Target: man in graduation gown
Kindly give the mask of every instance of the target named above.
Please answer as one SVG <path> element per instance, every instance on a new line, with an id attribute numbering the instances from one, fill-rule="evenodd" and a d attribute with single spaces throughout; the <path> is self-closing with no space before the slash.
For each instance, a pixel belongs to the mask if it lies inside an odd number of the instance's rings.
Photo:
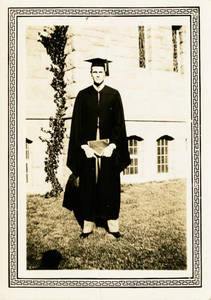
<path id="1" fill-rule="evenodd" d="M 84 221 L 83 230 L 81 237 L 85 238 L 93 231 L 94 223 L 97 219 L 106 220 L 109 232 L 118 239 L 120 237 L 118 220 L 120 208 L 120 172 L 124 170 L 130 163 L 123 108 L 121 98 L 118 91 L 104 84 L 105 77 L 108 75 L 108 61 L 99 58 L 88 60 L 91 64 L 91 74 L 94 84 L 80 91 L 76 98 L 73 112 L 70 136 L 68 152 L 67 165 L 75 176 L 79 177 L 79 192 L 77 202 L 82 217 Z M 97 157 L 93 149 L 88 145 L 89 141 L 100 139 L 109 139 L 109 144 L 105 148 L 101 157 Z"/>

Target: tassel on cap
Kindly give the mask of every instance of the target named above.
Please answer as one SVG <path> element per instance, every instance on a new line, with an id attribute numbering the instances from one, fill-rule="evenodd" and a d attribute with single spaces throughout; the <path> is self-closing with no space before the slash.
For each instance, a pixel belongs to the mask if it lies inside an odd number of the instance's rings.
<path id="1" fill-rule="evenodd" d="M 109 76 L 109 63 L 113 61 L 111 61 L 106 59 L 98 58 L 91 58 L 93 59 L 84 60 L 87 62 L 91 63 L 91 67 L 96 66 L 100 66 L 104 67 L 106 76 Z"/>

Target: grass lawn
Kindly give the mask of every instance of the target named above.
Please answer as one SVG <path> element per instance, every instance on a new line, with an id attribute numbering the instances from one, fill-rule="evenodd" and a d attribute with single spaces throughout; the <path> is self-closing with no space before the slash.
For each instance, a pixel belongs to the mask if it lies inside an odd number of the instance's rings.
<path id="1" fill-rule="evenodd" d="M 61 253 L 62 259 L 59 265 L 59 269 L 76 269 L 89 270 L 93 269 L 110 270 L 182 270 L 186 269 L 186 181 L 181 179 L 167 181 L 142 183 L 122 186 L 120 218 L 120 227 L 123 237 L 117 240 L 100 227 L 96 228 L 93 234 L 84 240 L 79 238 L 81 230 L 72 212 L 62 207 L 62 198 L 63 194 L 58 198 L 45 199 L 42 195 L 29 195 L 27 201 L 27 269 L 35 269 L 39 267 L 43 252 L 54 249 Z"/>

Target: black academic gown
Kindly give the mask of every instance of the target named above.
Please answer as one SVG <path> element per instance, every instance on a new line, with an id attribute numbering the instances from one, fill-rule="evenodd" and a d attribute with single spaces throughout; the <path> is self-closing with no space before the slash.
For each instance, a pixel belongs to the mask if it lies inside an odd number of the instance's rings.
<path id="1" fill-rule="evenodd" d="M 105 86 L 100 92 L 100 100 L 98 103 L 98 93 L 93 86 L 91 86 L 79 92 L 75 102 L 72 119 L 67 161 L 67 165 L 76 176 L 79 176 L 79 194 L 77 202 L 78 207 L 84 220 L 94 221 L 99 218 L 104 219 L 117 219 L 119 215 L 120 205 L 120 172 L 126 168 L 130 162 L 125 126 L 124 115 L 121 99 L 119 92 L 109 86 Z M 90 140 L 96 140 L 97 124 L 98 116 L 99 118 L 100 139 L 109 139 L 110 143 L 114 143 L 116 147 L 111 157 L 102 157 L 101 162 L 101 167 L 99 173 L 97 185 L 96 182 L 95 158 L 87 158 L 84 151 L 81 149 L 81 145 L 86 144 Z"/>

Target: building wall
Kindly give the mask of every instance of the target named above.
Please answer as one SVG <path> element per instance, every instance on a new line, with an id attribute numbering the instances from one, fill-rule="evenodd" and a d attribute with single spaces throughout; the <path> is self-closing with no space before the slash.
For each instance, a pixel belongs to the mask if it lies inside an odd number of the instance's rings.
<path id="1" fill-rule="evenodd" d="M 52 80 L 52 72 L 51 72 L 45 68 L 49 67 L 51 62 L 49 57 L 47 54 L 45 49 L 42 44 L 38 41 L 39 37 L 38 33 L 42 31 L 44 27 L 38 26 L 28 26 L 26 30 L 26 76 L 25 80 L 26 84 L 25 105 L 24 105 L 26 117 L 27 119 L 32 118 L 37 119 L 44 118 L 48 118 L 55 114 L 55 105 L 52 100 L 54 95 L 54 91 L 50 84 Z"/>
<path id="2" fill-rule="evenodd" d="M 122 182 L 126 183 L 133 182 L 142 182 L 154 180 L 163 180 L 173 178 L 183 178 L 187 177 L 188 163 L 188 142 L 187 133 L 190 129 L 188 124 L 184 122 L 138 122 L 130 121 L 132 122 L 126 122 L 126 126 L 127 132 L 128 137 L 134 135 L 138 136 L 143 140 L 139 142 L 138 164 L 139 166 L 139 175 L 121 175 Z M 173 140 L 168 142 L 169 147 L 168 152 L 168 164 L 169 168 L 168 173 L 158 173 L 157 168 L 157 138 L 167 135 L 173 138 Z"/>
<path id="3" fill-rule="evenodd" d="M 65 80 L 67 84 L 66 91 L 66 97 L 68 109 L 66 115 L 66 133 L 64 141 L 64 147 L 58 175 L 63 186 L 70 172 L 66 166 L 66 157 L 71 121 L 72 111 L 75 98 L 79 90 L 86 87 L 92 83 L 90 76 L 90 65 L 85 60 L 94 57 L 105 57 L 111 60 L 110 69 L 110 76 L 106 78 L 107 84 L 119 90 L 122 97 L 128 135 L 137 135 L 144 139 L 141 143 L 140 164 L 141 173 L 137 176 L 122 176 L 122 182 L 157 180 L 168 178 L 185 177 L 185 161 L 187 153 L 186 145 L 189 139 L 187 128 L 190 121 L 190 95 L 188 78 L 184 64 L 185 30 L 182 31 L 183 37 L 180 41 L 180 57 L 179 61 L 180 67 L 178 72 L 173 72 L 174 63 L 173 58 L 174 47 L 172 41 L 172 26 L 144 26 L 145 68 L 139 68 L 139 27 L 133 24 L 130 26 L 116 26 L 114 31 L 112 26 L 92 25 L 70 26 L 67 33 L 68 38 L 65 50 L 67 55 L 66 60 Z M 55 107 L 53 101 L 53 90 L 50 85 L 52 79 L 51 74 L 46 68 L 51 63 L 42 44 L 37 42 L 38 33 L 43 27 L 28 27 L 26 43 L 27 55 L 27 91 L 26 116 L 27 137 L 34 142 L 30 144 L 32 172 L 31 181 L 28 185 L 28 191 L 34 193 L 43 193 L 49 189 L 49 185 L 45 183 L 44 163 L 45 151 L 45 146 L 38 137 L 42 134 L 41 127 L 48 128 L 48 118 L 54 115 Z M 163 135 L 171 135 L 174 139 L 171 143 L 172 150 L 170 159 L 172 166 L 168 174 L 156 174 L 156 139 Z"/>
<path id="4" fill-rule="evenodd" d="M 31 193 L 36 194 L 38 193 L 43 194 L 49 190 L 50 189 L 50 185 L 45 182 L 46 175 L 44 169 L 44 163 L 46 147 L 46 143 L 42 142 L 39 137 L 44 135 L 43 134 L 40 128 L 42 127 L 47 128 L 48 126 L 48 120 L 28 120 L 26 121 L 27 133 L 27 137 L 32 143 L 28 145 L 29 149 L 29 159 L 28 163 L 29 169 L 29 180 L 27 184 L 26 183 L 27 193 Z"/>

